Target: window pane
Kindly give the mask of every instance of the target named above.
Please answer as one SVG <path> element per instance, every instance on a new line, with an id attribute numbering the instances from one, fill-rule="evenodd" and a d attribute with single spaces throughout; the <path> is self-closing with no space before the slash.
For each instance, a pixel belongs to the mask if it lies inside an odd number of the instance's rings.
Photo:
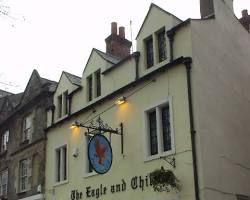
<path id="1" fill-rule="evenodd" d="M 152 37 L 147 40 L 146 41 L 146 50 L 147 62 L 147 66 L 148 68 L 152 66 L 153 66 L 154 59 L 153 58 L 153 41 Z"/>
<path id="2" fill-rule="evenodd" d="M 160 62 L 166 59 L 167 55 L 166 57 L 166 43 L 165 34 L 165 30 L 161 32 L 158 34 L 158 46 L 159 58 L 159 62 Z"/>
<path id="3" fill-rule="evenodd" d="M 57 175 L 56 179 L 59 183 L 60 179 L 60 167 L 61 169 L 60 165 L 61 161 L 59 160 L 61 160 L 61 156 L 59 155 L 61 155 L 60 150 L 59 148 L 56 152 L 56 163 L 57 161 L 56 166 L 57 164 L 56 168 L 57 172 L 56 170 L 56 175 Z"/>
<path id="4" fill-rule="evenodd" d="M 60 95 L 59 97 L 58 95 L 57 105 L 58 109 L 58 113 L 56 114 L 58 114 L 58 118 L 62 117 L 62 95 Z"/>
<path id="5" fill-rule="evenodd" d="M 168 105 L 162 108 L 162 127 L 163 139 L 163 143 L 164 151 L 168 151 L 171 150 L 171 135 L 170 118 L 169 111 L 169 107 Z"/>
<path id="6" fill-rule="evenodd" d="M 63 107 L 64 115 L 67 115 L 68 113 L 68 91 L 65 91 L 63 94 Z"/>
<path id="7" fill-rule="evenodd" d="M 89 173 L 93 172 L 93 170 L 92 166 L 89 161 L 87 157 L 87 161 L 86 162 L 88 163 L 88 167 L 87 171 L 88 169 L 87 173 Z M 88 147 L 88 144 L 91 139 L 91 137 L 89 136 L 87 136 L 87 142 L 86 147 Z"/>
<path id="8" fill-rule="evenodd" d="M 91 101 L 93 96 L 92 95 L 92 76 L 89 76 L 87 79 L 88 93 L 88 101 Z"/>
<path id="9" fill-rule="evenodd" d="M 32 120 L 31 116 L 29 115 L 30 116 L 26 116 L 23 121 L 23 141 L 26 141 L 30 139 L 31 132 Z"/>
<path id="10" fill-rule="evenodd" d="M 101 74 L 99 69 L 95 74 L 96 80 L 96 97 L 100 96 L 101 94 Z"/>
<path id="11" fill-rule="evenodd" d="M 157 154 L 158 153 L 158 149 L 157 134 L 157 128 L 156 115 L 156 111 L 153 111 L 148 114 L 149 123 L 149 127 L 150 141 L 150 154 L 153 155 Z"/>
<path id="12" fill-rule="evenodd" d="M 66 180 L 67 178 L 67 151 L 66 147 L 64 147 L 62 148 L 63 154 L 63 160 L 62 164 L 63 168 L 63 180 Z"/>
<path id="13" fill-rule="evenodd" d="M 28 170 L 27 166 L 28 168 L 27 164 L 27 160 L 26 159 L 21 161 L 20 162 L 20 190 L 23 191 L 27 189 L 28 178 L 27 175 L 27 168 Z"/>

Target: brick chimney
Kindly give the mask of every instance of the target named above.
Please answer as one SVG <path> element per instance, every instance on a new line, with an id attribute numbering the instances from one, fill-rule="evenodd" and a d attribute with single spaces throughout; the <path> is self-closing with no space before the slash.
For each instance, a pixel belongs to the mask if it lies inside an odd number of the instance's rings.
<path id="1" fill-rule="evenodd" d="M 122 59 L 130 55 L 130 49 L 132 45 L 132 42 L 131 42 L 125 38 L 125 27 L 119 27 L 119 32 L 117 35 L 117 24 L 116 22 L 112 22 L 111 25 L 111 34 L 105 39 L 106 45 L 106 53 L 108 53 L 118 57 Z"/>
<path id="2" fill-rule="evenodd" d="M 239 19 L 239 21 L 249 33 L 250 31 L 250 15 L 248 14 L 248 10 L 244 9 L 246 10 L 242 10 L 242 18 Z"/>

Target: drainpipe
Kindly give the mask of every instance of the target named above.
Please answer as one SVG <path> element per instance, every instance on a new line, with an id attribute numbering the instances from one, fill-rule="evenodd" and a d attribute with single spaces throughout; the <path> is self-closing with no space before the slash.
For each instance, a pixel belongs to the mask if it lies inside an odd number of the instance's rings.
<path id="1" fill-rule="evenodd" d="M 170 62 L 172 62 L 174 58 L 173 51 L 173 44 L 174 40 L 175 30 L 169 30 L 171 31 L 167 31 L 167 36 L 169 40 L 170 50 Z"/>
<path id="2" fill-rule="evenodd" d="M 54 104 L 51 108 L 52 113 L 51 124 L 52 126 L 54 123 L 54 119 L 55 111 L 55 107 Z"/>
<path id="3" fill-rule="evenodd" d="M 192 59 L 190 58 L 185 58 L 184 63 L 186 65 L 187 81 L 188 96 L 189 110 L 190 120 L 191 138 L 192 150 L 193 164 L 194 178 L 195 192 L 196 200 L 200 200 L 199 193 L 199 188 L 198 175 L 197 164 L 196 149 L 195 134 L 196 132 L 194 128 L 193 108 L 192 102 L 192 98 L 191 81 L 191 67 Z"/>

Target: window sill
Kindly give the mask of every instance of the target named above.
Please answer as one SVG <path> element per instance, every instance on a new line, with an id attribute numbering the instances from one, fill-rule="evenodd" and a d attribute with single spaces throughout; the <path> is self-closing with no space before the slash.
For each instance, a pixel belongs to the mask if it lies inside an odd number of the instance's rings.
<path id="1" fill-rule="evenodd" d="M 59 118 L 57 118 L 56 123 L 68 117 L 70 115 L 68 114 L 65 115 Z"/>
<path id="2" fill-rule="evenodd" d="M 27 189 L 21 191 L 20 192 L 19 190 L 17 194 L 20 195 L 26 194 L 25 193 L 29 190 Z"/>
<path id="3" fill-rule="evenodd" d="M 22 145 L 26 145 L 30 143 L 30 140 L 25 140 L 21 142 L 20 145 L 21 146 Z"/>
<path id="4" fill-rule="evenodd" d="M 2 151 L 0 153 L 0 157 L 2 157 L 6 155 L 7 154 L 7 150 Z"/>
<path id="5" fill-rule="evenodd" d="M 68 183 L 69 182 L 68 179 L 66 180 L 54 183 L 53 186 L 54 187 L 60 186 Z"/>
<path id="6" fill-rule="evenodd" d="M 145 157 L 144 162 L 147 162 L 158 159 L 165 157 L 170 156 L 175 154 L 175 151 L 173 150 L 169 150 L 171 151 L 163 152 L 159 153 L 159 154 L 148 156 Z"/>
<path id="7" fill-rule="evenodd" d="M 85 173 L 83 177 L 86 178 L 87 178 L 98 175 L 94 170 L 93 172 L 87 173 Z"/>

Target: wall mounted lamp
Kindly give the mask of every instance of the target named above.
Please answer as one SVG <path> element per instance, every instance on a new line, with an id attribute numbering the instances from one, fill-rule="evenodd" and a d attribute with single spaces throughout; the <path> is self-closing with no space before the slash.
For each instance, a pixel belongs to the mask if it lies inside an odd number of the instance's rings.
<path id="1" fill-rule="evenodd" d="M 124 96 L 122 96 L 118 98 L 115 102 L 116 105 L 120 105 L 126 102 L 126 97 Z"/>
<path id="2" fill-rule="evenodd" d="M 96 123 L 92 121 L 87 124 L 83 123 L 82 123 L 78 121 L 73 122 L 69 129 L 72 129 L 82 127 L 87 129 L 87 131 L 85 134 L 85 136 L 89 136 L 92 137 L 96 134 L 100 134 L 107 133 L 111 134 L 120 135 L 121 137 L 121 154 L 123 154 L 123 123 L 120 123 L 119 128 L 114 129 L 109 126 L 108 124 L 104 124 L 104 123 L 100 117 L 100 115 L 96 121 Z"/>

